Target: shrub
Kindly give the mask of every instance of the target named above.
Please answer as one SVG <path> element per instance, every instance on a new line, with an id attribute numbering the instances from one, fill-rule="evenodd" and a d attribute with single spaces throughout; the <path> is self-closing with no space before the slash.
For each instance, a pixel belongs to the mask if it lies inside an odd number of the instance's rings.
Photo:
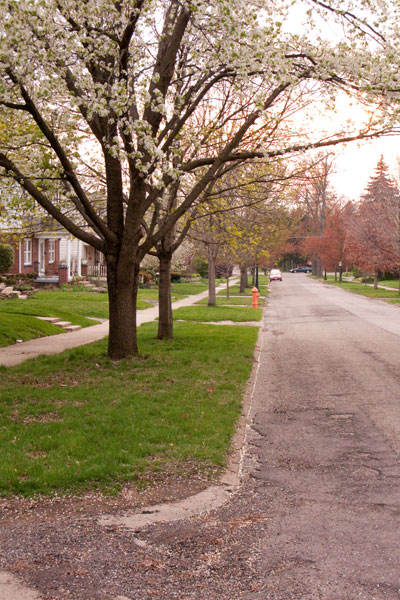
<path id="1" fill-rule="evenodd" d="M 399 274 L 398 271 L 391 271 L 393 272 L 388 272 L 382 273 L 380 279 L 387 280 L 396 280 L 399 278 Z"/>
<path id="2" fill-rule="evenodd" d="M 10 269 L 14 263 L 14 252 L 12 246 L 5 244 L 0 244 L 0 273 L 7 273 Z"/>
<path id="3" fill-rule="evenodd" d="M 171 272 L 171 282 L 174 283 L 180 283 L 181 281 L 181 273 L 177 272 Z"/>
<path id="4" fill-rule="evenodd" d="M 66 283 L 62 283 L 60 287 L 61 291 L 74 292 L 80 292 L 84 291 L 84 292 L 88 291 L 88 288 L 84 285 L 77 283 L 72 283 L 70 284 Z"/>
<path id="5" fill-rule="evenodd" d="M 208 262 L 204 259 L 200 257 L 197 257 L 193 259 L 192 264 L 193 269 L 203 278 L 208 277 Z"/>

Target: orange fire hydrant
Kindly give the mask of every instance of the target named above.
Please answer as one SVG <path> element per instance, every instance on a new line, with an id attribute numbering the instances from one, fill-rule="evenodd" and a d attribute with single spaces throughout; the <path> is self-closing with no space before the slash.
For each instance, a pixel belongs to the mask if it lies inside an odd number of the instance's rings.
<path id="1" fill-rule="evenodd" d="M 253 287 L 252 292 L 252 307 L 254 308 L 258 308 L 258 298 L 260 295 L 258 290 L 257 287 Z"/>

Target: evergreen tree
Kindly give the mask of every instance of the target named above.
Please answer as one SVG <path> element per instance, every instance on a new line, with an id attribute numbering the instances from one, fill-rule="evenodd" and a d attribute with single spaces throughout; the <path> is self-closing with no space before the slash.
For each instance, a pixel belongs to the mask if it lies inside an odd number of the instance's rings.
<path id="1" fill-rule="evenodd" d="M 375 175 L 371 176 L 366 188 L 366 192 L 362 195 L 362 199 L 367 202 L 382 203 L 382 205 L 386 205 L 394 203 L 397 204 L 399 199 L 399 193 L 396 185 L 388 173 L 388 167 L 384 160 L 383 155 L 382 154 L 375 169 Z"/>
<path id="2" fill-rule="evenodd" d="M 400 265 L 400 195 L 396 185 L 389 175 L 387 166 L 382 155 L 375 169 L 375 174 L 371 177 L 361 198 L 357 213 L 350 224 L 349 230 L 353 255 L 355 264 L 364 271 L 373 275 L 375 287 L 377 286 L 378 276 L 383 272 L 391 270 L 398 270 Z"/>

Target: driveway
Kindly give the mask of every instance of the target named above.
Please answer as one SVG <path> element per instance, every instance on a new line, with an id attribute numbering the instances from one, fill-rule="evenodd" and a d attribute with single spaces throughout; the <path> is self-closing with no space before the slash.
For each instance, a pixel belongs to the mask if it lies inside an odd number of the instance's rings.
<path id="1" fill-rule="evenodd" d="M 107 514 L 89 502 L 71 509 L 67 501 L 58 501 L 45 509 L 37 503 L 3 506 L 0 536 L 0 567 L 28 585 L 43 600 L 151 600 L 376 600 L 400 598 L 400 463 L 400 396 L 400 308 L 323 285 L 301 274 L 284 274 L 284 282 L 274 282 L 265 316 L 262 346 L 242 471 L 242 484 L 221 507 L 178 521 L 141 525 L 126 521 L 132 512 L 109 509 Z M 135 511 L 147 515 L 153 508 L 147 507 Z M 112 515 L 108 525 L 104 519 Z"/>

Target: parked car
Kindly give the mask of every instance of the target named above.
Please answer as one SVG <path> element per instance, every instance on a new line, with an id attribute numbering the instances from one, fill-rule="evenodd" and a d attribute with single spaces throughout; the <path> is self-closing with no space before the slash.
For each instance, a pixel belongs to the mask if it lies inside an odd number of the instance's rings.
<path id="1" fill-rule="evenodd" d="M 290 272 L 295 273 L 311 273 L 312 271 L 313 270 L 309 267 L 305 266 L 301 266 L 291 269 L 290 268 Z"/>
<path id="2" fill-rule="evenodd" d="M 269 277 L 270 281 L 277 280 L 282 281 L 282 274 L 280 270 L 278 269 L 271 269 Z"/>

